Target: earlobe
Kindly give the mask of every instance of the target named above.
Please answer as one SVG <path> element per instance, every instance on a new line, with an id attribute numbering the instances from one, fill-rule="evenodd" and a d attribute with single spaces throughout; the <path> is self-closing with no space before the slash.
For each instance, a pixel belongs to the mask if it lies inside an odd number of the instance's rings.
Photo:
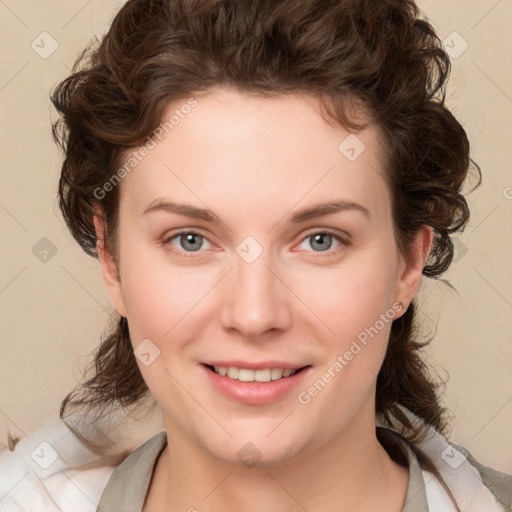
<path id="1" fill-rule="evenodd" d="M 401 302 L 404 306 L 403 311 L 405 311 L 412 300 L 420 284 L 424 267 L 432 245 L 434 231 L 431 226 L 423 225 L 418 232 L 410 248 L 409 254 L 405 257 L 403 266 L 399 278 L 396 295 L 396 302 Z"/>
<path id="2" fill-rule="evenodd" d="M 96 208 L 96 213 L 93 219 L 96 232 L 96 246 L 102 274 L 106 287 L 108 296 L 112 305 L 122 317 L 126 317 L 126 309 L 124 303 L 118 267 L 113 256 L 110 251 L 108 245 L 105 241 L 105 221 L 99 208 Z"/>

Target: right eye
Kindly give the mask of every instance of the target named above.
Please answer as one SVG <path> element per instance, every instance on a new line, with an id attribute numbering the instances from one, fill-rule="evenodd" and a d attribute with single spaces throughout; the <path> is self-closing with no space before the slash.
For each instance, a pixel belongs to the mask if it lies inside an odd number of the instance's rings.
<path id="1" fill-rule="evenodd" d="M 188 230 L 184 230 L 172 234 L 166 237 L 163 241 L 163 245 L 169 248 L 171 252 L 180 254 L 187 257 L 192 256 L 194 252 L 201 252 L 200 249 L 202 248 L 205 241 L 211 244 L 206 237 L 196 232 Z"/>

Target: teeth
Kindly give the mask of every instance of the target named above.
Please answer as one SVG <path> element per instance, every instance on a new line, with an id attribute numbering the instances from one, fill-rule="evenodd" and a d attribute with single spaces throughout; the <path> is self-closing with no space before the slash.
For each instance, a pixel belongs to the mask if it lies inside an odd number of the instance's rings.
<path id="1" fill-rule="evenodd" d="M 227 376 L 232 379 L 238 379 L 239 377 L 239 369 L 235 367 L 228 367 L 227 370 Z"/>
<path id="2" fill-rule="evenodd" d="M 260 370 L 254 371 L 254 380 L 258 381 L 259 382 L 267 382 L 271 381 L 272 371 L 271 369 L 262 369 Z"/>
<path id="3" fill-rule="evenodd" d="M 237 369 L 238 375 L 238 380 L 244 382 L 250 382 L 255 380 L 255 372 L 254 370 L 246 369 Z"/>
<path id="4" fill-rule="evenodd" d="M 232 379 L 241 381 L 242 382 L 268 382 L 291 376 L 295 374 L 297 370 L 287 369 L 278 369 L 280 368 L 254 370 L 234 367 L 222 367 L 214 366 L 214 371 L 221 376 L 226 376 Z"/>
<path id="5" fill-rule="evenodd" d="M 271 379 L 274 380 L 279 380 L 283 375 L 283 370 L 281 369 L 272 369 L 271 374 Z"/>

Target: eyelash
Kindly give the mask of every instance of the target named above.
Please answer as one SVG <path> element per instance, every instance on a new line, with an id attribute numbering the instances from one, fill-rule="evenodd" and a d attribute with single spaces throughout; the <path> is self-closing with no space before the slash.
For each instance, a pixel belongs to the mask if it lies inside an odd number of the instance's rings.
<path id="1" fill-rule="evenodd" d="M 341 250 L 345 247 L 350 245 L 349 240 L 342 237 L 334 231 L 327 229 L 322 230 L 318 230 L 307 233 L 300 241 L 299 245 L 306 240 L 318 234 L 328 235 L 339 242 L 341 247 L 334 249 L 329 249 L 325 251 L 306 251 L 317 253 L 321 256 L 327 257 L 336 255 Z M 207 237 L 201 234 L 200 232 L 191 230 L 183 230 L 167 236 L 163 239 L 162 244 L 167 247 L 169 251 L 184 257 L 196 257 L 198 253 L 205 252 L 200 250 L 196 251 L 184 251 L 176 250 L 171 243 L 171 241 L 183 235 L 193 234 L 199 236 L 211 244 Z"/>

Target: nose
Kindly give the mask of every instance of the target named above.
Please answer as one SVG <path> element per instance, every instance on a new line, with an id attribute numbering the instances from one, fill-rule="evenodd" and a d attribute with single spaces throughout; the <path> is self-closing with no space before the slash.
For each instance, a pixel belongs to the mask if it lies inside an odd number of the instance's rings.
<path id="1" fill-rule="evenodd" d="M 242 337 L 252 340 L 260 339 L 271 332 L 275 333 L 285 331 L 291 326 L 292 316 L 289 302 L 292 295 L 276 267 L 264 253 L 255 261 L 249 264 L 236 254 L 234 258 L 234 269 L 228 274 L 223 303 L 221 307 L 220 317 L 223 328 L 228 331 L 237 331 Z"/>

